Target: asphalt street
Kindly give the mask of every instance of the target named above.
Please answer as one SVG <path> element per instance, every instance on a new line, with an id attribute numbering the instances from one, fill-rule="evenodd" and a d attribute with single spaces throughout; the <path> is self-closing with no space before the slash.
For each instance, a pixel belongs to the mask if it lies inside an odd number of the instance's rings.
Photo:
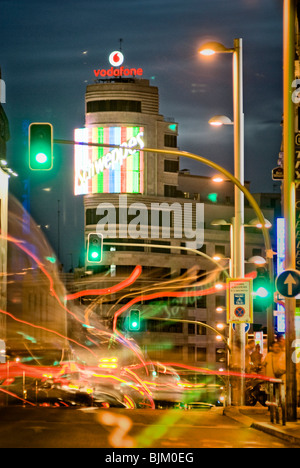
<path id="1" fill-rule="evenodd" d="M 0 448 L 102 448 L 113 449 L 124 448 L 128 449 L 145 448 L 176 449 L 201 448 L 292 448 L 292 445 L 254 429 L 246 426 L 224 415 L 221 408 L 203 411 L 159 410 L 140 410 L 98 409 L 88 408 L 84 409 L 26 408 L 0 408 Z"/>

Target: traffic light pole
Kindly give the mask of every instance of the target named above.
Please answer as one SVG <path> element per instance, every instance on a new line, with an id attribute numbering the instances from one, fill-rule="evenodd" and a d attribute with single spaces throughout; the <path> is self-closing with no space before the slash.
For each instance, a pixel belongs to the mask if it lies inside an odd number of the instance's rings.
<path id="1" fill-rule="evenodd" d="M 285 237 L 285 269 L 295 269 L 296 247 L 296 242 L 295 233 L 296 229 L 295 210 L 295 198 L 296 194 L 295 183 L 295 113 L 294 104 L 292 98 L 292 83 L 295 77 L 294 65 L 295 57 L 295 22 L 296 0 L 284 0 L 283 17 L 283 48 L 284 52 L 283 61 L 283 97 L 284 105 L 283 128 L 284 179 L 283 186 L 283 202 L 286 234 Z M 285 303 L 286 331 L 286 401 L 287 421 L 297 421 L 297 391 L 296 364 L 292 359 L 292 344 L 296 337 L 295 328 L 295 316 L 296 300 L 291 298 L 286 298 Z"/>

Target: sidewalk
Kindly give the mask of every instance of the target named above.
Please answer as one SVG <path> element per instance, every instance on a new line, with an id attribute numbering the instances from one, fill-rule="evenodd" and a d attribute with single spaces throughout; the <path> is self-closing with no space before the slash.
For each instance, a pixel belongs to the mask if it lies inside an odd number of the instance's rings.
<path id="1" fill-rule="evenodd" d="M 224 415 L 233 419 L 247 426 L 264 432 L 300 447 L 300 409 L 298 409 L 298 418 L 297 422 L 287 422 L 286 425 L 271 423 L 270 420 L 270 414 L 267 408 L 258 405 L 254 407 L 228 407 L 224 408 Z"/>

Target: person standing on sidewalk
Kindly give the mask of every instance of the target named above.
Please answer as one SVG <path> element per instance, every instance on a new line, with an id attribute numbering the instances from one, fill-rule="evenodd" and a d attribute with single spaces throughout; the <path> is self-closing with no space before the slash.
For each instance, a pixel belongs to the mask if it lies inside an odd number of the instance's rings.
<path id="1" fill-rule="evenodd" d="M 273 342 L 271 349 L 263 362 L 263 366 L 265 369 L 265 375 L 268 377 L 278 379 L 284 379 L 286 371 L 286 364 L 285 353 L 282 348 L 278 342 Z"/>

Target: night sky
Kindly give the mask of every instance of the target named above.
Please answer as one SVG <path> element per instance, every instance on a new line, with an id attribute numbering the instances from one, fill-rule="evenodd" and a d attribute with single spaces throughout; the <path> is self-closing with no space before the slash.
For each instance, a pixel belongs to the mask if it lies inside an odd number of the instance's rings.
<path id="1" fill-rule="evenodd" d="M 108 56 L 111 51 L 119 49 L 121 37 L 126 67 L 144 68 L 144 77 L 160 89 L 160 113 L 179 122 L 179 148 L 207 157 L 233 171 L 233 128 L 212 129 L 207 122 L 215 114 L 224 114 L 232 118 L 232 55 L 218 55 L 209 60 L 202 59 L 197 52 L 201 44 L 209 40 L 216 40 L 231 48 L 234 38 L 241 37 L 244 42 L 245 175 L 253 192 L 271 192 L 280 190 L 278 183 L 274 186 L 270 171 L 276 166 L 281 143 L 282 95 L 282 0 L 70 0 L 45 2 L 40 0 L 0 0 L 0 63 L 7 90 L 5 109 L 10 122 L 11 139 L 8 145 L 8 163 L 21 175 L 10 183 L 11 192 L 22 202 L 25 192 L 24 185 L 30 186 L 30 210 L 37 223 L 50 228 L 44 229 L 53 247 L 57 252 L 58 199 L 60 203 L 62 240 L 61 258 L 66 270 L 77 265 L 83 237 L 83 199 L 73 197 L 73 152 L 71 148 L 55 146 L 55 169 L 50 173 L 38 174 L 28 171 L 27 148 L 27 126 L 32 121 L 48 121 L 54 125 L 54 138 L 72 139 L 74 128 L 84 126 L 84 97 L 86 85 L 94 82 L 94 69 L 109 68 Z M 211 170 L 185 159 L 181 164 L 182 169 L 189 168 L 193 174 L 211 175 Z M 44 192 L 44 188 L 51 188 L 51 192 Z"/>

